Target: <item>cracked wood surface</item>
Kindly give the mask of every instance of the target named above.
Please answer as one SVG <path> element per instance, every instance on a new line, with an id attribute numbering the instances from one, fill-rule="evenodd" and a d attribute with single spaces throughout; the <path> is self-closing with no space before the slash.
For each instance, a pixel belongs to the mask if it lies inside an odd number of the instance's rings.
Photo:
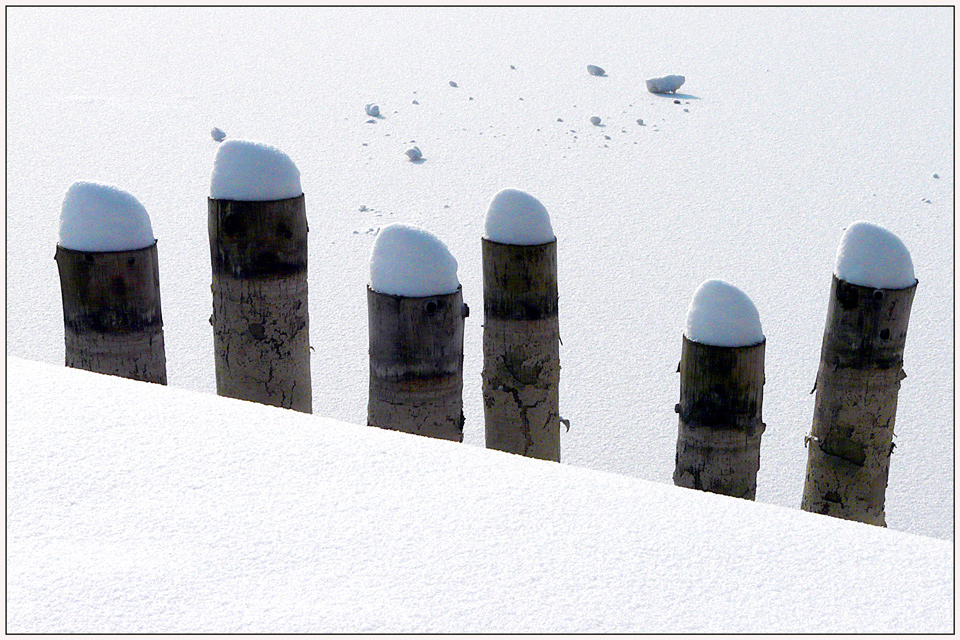
<path id="1" fill-rule="evenodd" d="M 251 279 L 238 279 L 227 276 L 214 276 L 212 325 L 214 334 L 215 368 L 218 395 L 278 406 L 308 413 L 312 412 L 306 272 L 292 276 Z"/>
<path id="2" fill-rule="evenodd" d="M 680 402 L 675 406 L 680 418 L 673 479 L 675 485 L 753 500 L 756 494 L 756 477 L 759 469 L 761 436 L 765 429 L 762 418 L 765 342 L 745 347 L 720 347 L 690 341 L 684 335 L 680 367 Z"/>
<path id="3" fill-rule="evenodd" d="M 916 286 L 894 290 L 863 287 L 845 282 L 833 276 L 832 285 L 816 386 L 816 395 L 812 431 L 807 441 L 808 459 L 801 510 L 885 527 L 885 500 L 900 383 L 907 376 L 903 371 L 903 356 L 910 313 Z"/>
<path id="4" fill-rule="evenodd" d="M 55 258 L 60 276 L 64 318 L 66 366 L 143 381 L 163 384 L 167 381 L 160 298 L 157 242 L 141 249 L 112 252 L 83 252 L 57 247 Z"/>
<path id="5" fill-rule="evenodd" d="M 484 313 L 483 347 L 484 351 L 483 387 L 486 447 L 530 457 L 560 462 L 559 378 L 560 374 L 556 241 L 540 245 L 506 245 L 483 239 Z"/>
<path id="6" fill-rule="evenodd" d="M 208 225 L 211 252 L 213 312 L 210 321 L 213 327 L 217 392 L 220 395 L 312 413 L 310 364 L 306 236 L 307 228 L 304 200 L 302 196 L 278 201 L 251 202 L 208 199 Z"/>

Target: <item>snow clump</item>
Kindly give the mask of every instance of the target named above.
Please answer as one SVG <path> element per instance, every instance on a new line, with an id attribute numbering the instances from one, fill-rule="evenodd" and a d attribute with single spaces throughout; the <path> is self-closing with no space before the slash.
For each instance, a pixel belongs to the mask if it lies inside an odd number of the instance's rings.
<path id="1" fill-rule="evenodd" d="M 70 186 L 62 204 L 59 234 L 59 245 L 64 248 L 80 251 L 95 252 L 125 251 L 140 249 L 152 245 L 155 241 L 150 219 L 144 207 L 133 195 L 116 187 L 84 181 L 79 181 Z"/>
<path id="2" fill-rule="evenodd" d="M 367 115 L 374 117 L 380 116 L 380 110 L 378 105 L 372 103 L 365 106 L 365 111 Z"/>
<path id="3" fill-rule="evenodd" d="M 714 346 L 733 347 L 749 346 L 757 344 L 764 340 L 758 311 L 747 295 L 736 287 L 722 280 L 712 279 L 704 282 L 696 289 L 686 315 L 684 335 L 691 341 Z"/>
<path id="4" fill-rule="evenodd" d="M 211 131 L 211 136 L 216 142 L 221 142 L 225 139 L 226 135 L 220 128 L 214 127 Z"/>
<path id="5" fill-rule="evenodd" d="M 846 229 L 837 252 L 834 273 L 838 278 L 852 284 L 861 286 L 888 289 L 903 289 L 914 285 L 916 281 L 911 255 L 901 240 L 895 234 L 880 226 L 866 221 L 857 221 Z"/>
<path id="6" fill-rule="evenodd" d="M 601 122 L 601 118 L 597 116 L 591 116 L 589 120 L 593 125 L 598 126 L 599 126 Z"/>
<path id="7" fill-rule="evenodd" d="M 656 78 L 646 80 L 646 86 L 651 93 L 675 93 L 685 81 L 685 77 L 681 75 L 667 75 L 667 76 Z"/>
<path id="8" fill-rule="evenodd" d="M 457 274 L 458 263 L 443 242 L 433 234 L 419 227 L 398 223 L 392 223 L 382 228 L 373 246 L 370 263 L 370 288 L 375 291 L 391 295 L 411 297 L 423 297 L 454 293 L 460 285 Z"/>
<path id="9" fill-rule="evenodd" d="M 598 76 L 602 76 L 606 75 L 605 70 L 598 66 L 594 65 L 587 65 L 587 70 L 590 75 Z"/>
<path id="10" fill-rule="evenodd" d="M 552 242 L 556 239 L 547 210 L 538 199 L 522 191 L 514 189 L 504 189 L 495 195 L 489 206 L 485 222 L 485 238 L 498 243 L 518 245 L 534 245 Z"/>
<path id="11" fill-rule="evenodd" d="M 408 157 L 412 162 L 416 162 L 422 159 L 422 153 L 419 147 L 415 146 L 405 152 Z"/>
<path id="12" fill-rule="evenodd" d="M 299 197 L 303 193 L 300 180 L 300 172 L 292 160 L 285 153 L 273 146 L 257 142 L 234 139 L 221 144 L 215 158 L 211 182 L 210 197 L 214 199 L 249 201 L 261 201 L 278 200 Z"/>

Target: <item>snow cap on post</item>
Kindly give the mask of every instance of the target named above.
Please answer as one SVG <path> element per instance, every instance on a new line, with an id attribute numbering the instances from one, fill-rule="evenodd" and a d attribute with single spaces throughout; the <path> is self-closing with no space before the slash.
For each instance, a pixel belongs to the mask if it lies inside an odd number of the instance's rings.
<path id="1" fill-rule="evenodd" d="M 79 180 L 69 187 L 62 205 L 59 234 L 59 245 L 66 249 L 91 252 L 110 252 L 136 250 L 152 245 L 155 241 L 149 216 L 141 203 L 132 194 L 112 186 Z"/>
<path id="2" fill-rule="evenodd" d="M 395 296 L 424 297 L 455 293 L 460 285 L 457 275 L 458 263 L 443 242 L 433 234 L 419 227 L 397 223 L 393 223 L 381 229 L 373 246 L 370 263 L 370 288 L 377 292 Z"/>
<path id="3" fill-rule="evenodd" d="M 246 140 L 233 139 L 222 143 L 217 149 L 211 181 L 210 198 L 219 200 L 262 201 L 280 200 L 298 197 L 302 194 L 299 169 L 284 152 L 270 145 Z"/>
<path id="4" fill-rule="evenodd" d="M 757 309 L 747 295 L 736 287 L 724 281 L 714 279 L 703 282 L 695 292 L 687 313 L 684 334 L 691 341 L 714 346 L 734 347 L 751 346 L 762 342 L 764 338 Z"/>
<path id="5" fill-rule="evenodd" d="M 849 226 L 842 237 L 837 253 L 834 271 L 836 277 L 849 283 L 860 286 L 888 289 L 903 289 L 913 286 L 916 282 L 911 255 L 903 243 L 895 234 L 880 226 L 866 221 L 857 221 Z"/>
<path id="6" fill-rule="evenodd" d="M 489 240 L 503 244 L 522 245 L 535 245 L 553 242 L 556 238 L 553 231 L 548 212 L 539 200 L 525 192 L 514 189 L 504 189 L 495 195 L 490 204 L 485 220 L 485 237 Z"/>

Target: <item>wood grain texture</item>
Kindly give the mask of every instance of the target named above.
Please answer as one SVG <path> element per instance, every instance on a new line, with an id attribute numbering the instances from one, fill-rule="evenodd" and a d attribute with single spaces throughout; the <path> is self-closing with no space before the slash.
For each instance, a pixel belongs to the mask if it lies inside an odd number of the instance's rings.
<path id="1" fill-rule="evenodd" d="M 812 430 L 806 440 L 808 459 L 801 509 L 845 519 L 885 526 L 885 497 L 891 457 L 899 389 L 903 377 L 903 356 L 910 313 L 917 285 L 903 289 L 877 289 L 851 284 L 833 276 L 815 391 L 816 395 Z"/>
<path id="2" fill-rule="evenodd" d="M 462 288 L 451 294 L 420 297 L 395 296 L 374 291 L 368 285 L 369 376 L 368 425 L 431 437 L 462 442 L 465 417 L 462 409 L 464 320 L 467 311 L 462 301 Z"/>
<path id="3" fill-rule="evenodd" d="M 675 485 L 753 500 L 756 494 L 756 478 L 760 463 L 760 444 L 765 425 L 762 421 L 765 342 L 745 347 L 721 347 L 690 341 L 684 335 L 680 367 L 680 402 L 675 406 L 680 418 L 673 479 Z"/>
<path id="4" fill-rule="evenodd" d="M 159 283 L 157 242 L 149 246 L 135 250 L 111 252 L 86 252 L 57 247 L 55 257 L 60 275 L 65 334 L 65 366 L 166 385 L 166 367 Z"/>

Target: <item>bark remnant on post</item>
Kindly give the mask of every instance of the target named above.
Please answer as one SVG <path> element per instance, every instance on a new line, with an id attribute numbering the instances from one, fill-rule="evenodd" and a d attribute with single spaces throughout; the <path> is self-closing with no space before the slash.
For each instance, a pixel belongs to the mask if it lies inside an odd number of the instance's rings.
<path id="1" fill-rule="evenodd" d="M 762 417 L 765 341 L 750 346 L 734 347 L 708 345 L 692 341 L 684 336 L 680 366 L 680 402 L 675 406 L 679 416 L 679 429 L 673 479 L 676 486 L 691 488 L 753 500 L 756 494 L 756 477 L 759 469 L 761 436 L 765 429 Z"/>
<path id="2" fill-rule="evenodd" d="M 213 314 L 210 319 L 214 334 L 215 362 L 218 395 L 288 408 L 307 413 L 312 413 L 312 395 L 310 369 L 307 269 L 307 224 L 303 194 L 295 198 L 267 201 L 247 201 L 208 199 L 208 222 L 212 269 Z"/>
<path id="3" fill-rule="evenodd" d="M 484 319 L 483 347 L 484 351 L 483 385 L 486 447 L 530 457 L 560 462 L 559 379 L 560 375 L 557 270 L 557 241 L 536 245 L 520 245 L 502 244 L 483 237 Z"/>
<path id="4" fill-rule="evenodd" d="M 462 442 L 464 421 L 462 408 L 464 319 L 467 311 L 462 301 L 462 288 L 451 294 L 417 297 L 398 296 L 374 291 L 368 285 L 369 379 L 368 425 L 431 437 Z"/>
<path id="5" fill-rule="evenodd" d="M 160 297 L 157 243 L 140 249 L 104 252 L 79 251 L 57 246 L 55 257 L 60 275 L 65 334 L 65 366 L 159 384 L 167 383 Z"/>
<path id="6" fill-rule="evenodd" d="M 902 289 L 881 289 L 850 284 L 834 275 L 815 390 L 816 394 L 812 431 L 805 441 L 809 453 L 801 509 L 808 511 L 885 527 L 885 498 L 900 383 L 903 378 L 903 353 L 911 308 L 917 285 Z"/>

